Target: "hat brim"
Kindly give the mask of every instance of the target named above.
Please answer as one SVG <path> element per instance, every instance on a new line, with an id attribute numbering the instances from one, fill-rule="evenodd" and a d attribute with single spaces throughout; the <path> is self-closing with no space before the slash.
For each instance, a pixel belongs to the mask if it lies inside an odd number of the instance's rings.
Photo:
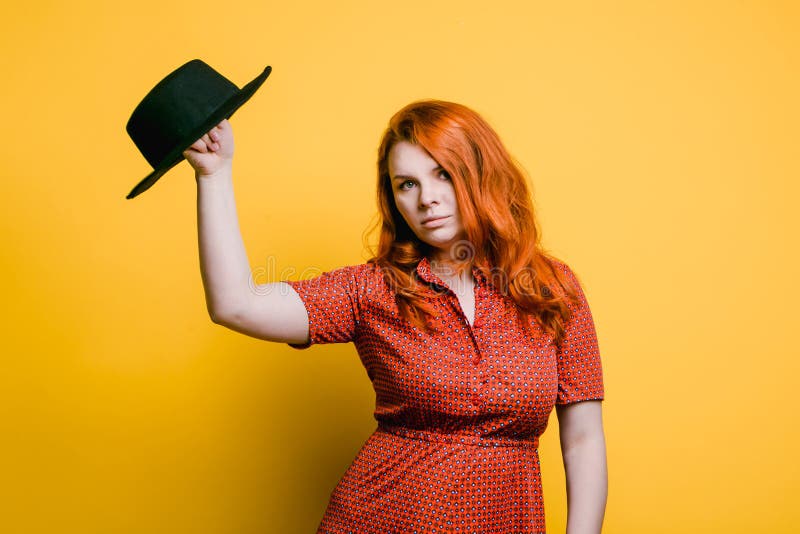
<path id="1" fill-rule="evenodd" d="M 184 159 L 183 152 L 210 130 L 224 119 L 230 118 L 237 110 L 251 98 L 271 73 L 271 67 L 267 66 L 262 73 L 246 85 L 235 95 L 221 105 L 202 123 L 189 134 L 171 151 L 165 156 L 160 164 L 146 177 L 137 184 L 126 197 L 126 199 L 134 198 L 148 189 L 168 171 Z"/>

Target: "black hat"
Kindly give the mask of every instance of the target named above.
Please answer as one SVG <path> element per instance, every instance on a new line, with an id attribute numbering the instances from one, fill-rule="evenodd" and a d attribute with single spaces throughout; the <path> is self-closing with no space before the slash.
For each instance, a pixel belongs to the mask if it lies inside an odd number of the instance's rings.
<path id="1" fill-rule="evenodd" d="M 126 198 L 130 199 L 147 190 L 166 172 L 184 159 L 183 152 L 222 120 L 228 118 L 253 95 L 271 73 L 271 67 L 267 66 L 261 74 L 241 89 L 198 58 L 183 65 L 168 75 L 149 92 L 134 110 L 127 124 L 127 132 L 154 171 L 137 184 Z"/>

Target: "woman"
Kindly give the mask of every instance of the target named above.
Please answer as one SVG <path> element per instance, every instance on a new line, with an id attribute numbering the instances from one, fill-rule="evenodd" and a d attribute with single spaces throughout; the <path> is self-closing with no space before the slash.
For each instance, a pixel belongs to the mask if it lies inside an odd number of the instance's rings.
<path id="1" fill-rule="evenodd" d="M 425 100 L 405 107 L 392 118 L 378 150 L 378 200 L 381 218 L 378 252 L 368 263 L 338 269 L 309 280 L 271 283 L 255 288 L 238 226 L 232 184 L 233 136 L 225 120 L 183 154 L 196 170 L 201 268 L 209 312 L 214 322 L 251 336 L 304 348 L 315 343 L 354 342 L 375 389 L 377 426 L 333 492 L 318 532 L 470 532 L 493 533 L 546 532 L 537 442 L 555 405 L 567 480 L 568 534 L 601 531 L 607 492 L 606 456 L 600 404 L 604 394 L 600 359 L 592 315 L 578 281 L 568 266 L 542 251 L 526 181 L 491 127 L 476 112 L 455 103 Z"/>

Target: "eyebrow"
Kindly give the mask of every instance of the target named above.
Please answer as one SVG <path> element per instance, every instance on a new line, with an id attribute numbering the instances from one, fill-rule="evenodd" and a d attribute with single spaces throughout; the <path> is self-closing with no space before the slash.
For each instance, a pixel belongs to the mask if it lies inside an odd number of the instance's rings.
<path id="1" fill-rule="evenodd" d="M 399 174 L 392 177 L 391 178 L 392 181 L 397 180 L 402 180 L 415 179 L 415 177 L 413 176 Z M 442 171 L 445 169 L 443 167 L 439 165 L 432 169 L 431 172 L 435 172 Z"/>

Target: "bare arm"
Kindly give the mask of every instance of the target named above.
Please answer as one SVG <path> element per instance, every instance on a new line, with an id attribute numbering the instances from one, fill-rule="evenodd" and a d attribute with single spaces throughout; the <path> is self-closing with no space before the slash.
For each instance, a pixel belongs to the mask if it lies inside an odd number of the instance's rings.
<path id="1" fill-rule="evenodd" d="M 556 409 L 559 422 L 560 440 L 566 475 L 568 508 L 567 534 L 596 534 L 601 532 L 607 497 L 608 480 L 605 441 L 602 420 L 602 402 L 598 400 L 579 402 L 567 405 L 558 405 Z"/>
<path id="2" fill-rule="evenodd" d="M 308 317 L 303 303 L 297 294 L 286 284 L 279 282 L 255 286 L 251 270 L 239 227 L 232 180 L 233 140 L 232 128 L 226 119 L 190 147 L 184 155 L 195 170 L 198 191 L 197 198 L 198 238 L 201 273 L 205 291 L 208 312 L 214 322 L 250 336 L 277 342 L 302 343 L 308 339 Z"/>

